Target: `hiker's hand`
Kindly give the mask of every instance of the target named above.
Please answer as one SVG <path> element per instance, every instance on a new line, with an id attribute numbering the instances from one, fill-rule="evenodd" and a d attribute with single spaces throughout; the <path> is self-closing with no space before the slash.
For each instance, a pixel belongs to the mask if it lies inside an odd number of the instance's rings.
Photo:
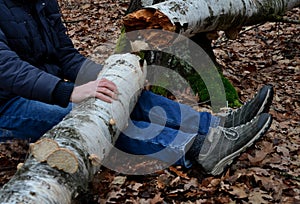
<path id="1" fill-rule="evenodd" d="M 104 78 L 102 79 L 101 79 L 89 82 L 80 86 L 75 87 L 71 95 L 70 101 L 75 103 L 79 103 L 88 98 L 90 98 L 94 97 L 104 101 L 110 103 L 117 98 L 118 91 L 116 85 L 111 81 Z"/>

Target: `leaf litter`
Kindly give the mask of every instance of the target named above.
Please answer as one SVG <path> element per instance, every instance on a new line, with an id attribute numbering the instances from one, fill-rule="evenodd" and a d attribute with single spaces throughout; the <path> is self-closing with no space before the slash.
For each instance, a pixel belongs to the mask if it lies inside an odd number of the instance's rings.
<path id="1" fill-rule="evenodd" d="M 125 175 L 102 167 L 91 183 L 90 192 L 85 196 L 79 196 L 73 203 L 169 203 L 299 203 L 300 199 L 300 102 L 300 28 L 299 24 L 277 23 L 266 23 L 258 26 L 247 27 L 242 30 L 236 40 L 230 40 L 226 38 L 223 32 L 219 32 L 219 38 L 212 43 L 218 63 L 222 66 L 224 75 L 231 81 L 238 91 L 241 101 L 245 102 L 252 97 L 259 88 L 265 84 L 273 84 L 275 91 L 274 101 L 269 112 L 273 115 L 273 123 L 268 133 L 251 148 L 242 154 L 222 175 L 214 177 L 202 175 L 200 166 L 196 164 L 188 170 L 176 165 L 152 174 L 141 176 Z M 82 0 L 59 0 L 64 21 L 73 42 L 82 54 L 100 63 L 112 54 L 121 31 L 123 17 L 129 4 L 129 0 Z M 14 141 L 0 145 L 0 185 L 4 185 L 14 174 L 18 164 L 26 159 L 28 147 L 28 142 Z M 299 20 L 300 9 L 296 8 L 286 13 L 286 17 Z M 131 166 L 131 168 L 151 168 L 153 161 L 148 164 Z M 190 94 L 182 93 L 181 102 L 185 102 L 185 98 L 192 98 Z M 125 164 L 122 168 L 128 168 Z"/>

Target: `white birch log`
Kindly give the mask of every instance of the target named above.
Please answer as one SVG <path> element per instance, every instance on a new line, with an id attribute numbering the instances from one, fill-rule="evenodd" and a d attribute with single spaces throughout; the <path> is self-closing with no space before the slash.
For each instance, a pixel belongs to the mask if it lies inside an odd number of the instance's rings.
<path id="1" fill-rule="evenodd" d="M 112 145 L 117 138 L 121 130 L 126 127 L 129 115 L 135 104 L 142 88 L 143 88 L 146 75 L 146 68 L 139 62 L 140 58 L 132 54 L 124 54 L 122 55 L 113 55 L 106 61 L 103 69 L 99 75 L 99 78 L 106 78 L 113 81 L 117 86 L 120 94 L 117 101 L 110 104 L 97 99 L 90 99 L 75 107 L 64 119 L 64 120 L 44 135 L 42 140 L 31 146 L 33 152 L 40 156 L 34 157 L 32 153 L 24 164 L 13 177 L 0 191 L 0 204 L 10 203 L 35 204 L 39 203 L 44 204 L 69 204 L 71 201 L 79 192 L 87 190 L 88 186 L 88 182 L 99 169 L 103 158 L 108 154 Z M 46 154 L 39 148 L 47 148 Z M 57 167 L 53 169 L 50 165 Z M 51 141 L 47 147 L 48 141 Z"/>
<path id="2" fill-rule="evenodd" d="M 265 22 L 271 19 L 276 15 L 283 15 L 285 11 L 292 9 L 292 8 L 300 5 L 300 0 L 170 0 L 160 3 L 146 6 L 145 8 L 127 15 L 124 19 L 124 24 L 128 31 L 150 28 L 158 28 L 170 31 L 175 31 L 187 37 L 191 37 L 198 33 L 219 30 L 235 30 L 245 26 Z M 151 3 L 151 1 L 142 1 L 142 5 L 146 5 Z"/>

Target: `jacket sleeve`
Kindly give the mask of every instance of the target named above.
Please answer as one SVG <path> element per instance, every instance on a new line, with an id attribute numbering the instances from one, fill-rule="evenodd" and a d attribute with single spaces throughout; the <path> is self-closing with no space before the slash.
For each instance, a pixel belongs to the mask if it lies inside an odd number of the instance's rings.
<path id="1" fill-rule="evenodd" d="M 0 28 L 0 89 L 10 92 L 14 94 L 22 97 L 47 103 L 51 104 L 55 104 L 53 93 L 55 89 L 59 83 L 63 83 L 61 79 L 53 75 L 41 70 L 25 61 L 21 60 L 19 56 L 13 51 L 8 46 L 5 34 L 4 34 Z M 68 92 L 72 92 L 73 88 L 74 87 L 70 87 Z"/>
<path id="2" fill-rule="evenodd" d="M 56 13 L 51 16 L 53 28 L 54 28 L 57 34 L 58 39 L 59 43 L 59 47 L 57 48 L 57 52 L 58 58 L 60 62 L 60 68 L 61 66 L 63 72 L 63 76 L 67 79 L 73 82 L 75 82 L 76 79 L 79 72 L 87 58 L 80 54 L 76 48 L 74 48 L 74 46 L 70 38 L 66 33 L 67 29 L 66 28 L 63 24 L 61 18 L 61 13 L 60 15 L 59 7 L 56 0 L 50 0 L 52 3 L 48 6 L 56 7 L 50 9 L 55 10 Z M 98 64 L 94 63 L 93 67 L 99 72 L 102 68 L 102 66 Z M 93 76 L 95 77 L 89 78 L 91 80 L 95 80 L 97 77 L 97 75 Z M 93 70 L 93 73 L 95 73 L 95 70 Z"/>

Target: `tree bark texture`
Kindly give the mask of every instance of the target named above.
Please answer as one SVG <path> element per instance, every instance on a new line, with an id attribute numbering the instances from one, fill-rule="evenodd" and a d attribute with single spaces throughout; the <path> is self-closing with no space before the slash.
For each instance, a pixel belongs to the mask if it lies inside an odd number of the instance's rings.
<path id="1" fill-rule="evenodd" d="M 187 37 L 191 37 L 198 33 L 219 30 L 231 31 L 244 26 L 251 25 L 271 20 L 277 15 L 283 15 L 285 11 L 292 9 L 292 8 L 300 5 L 300 0 L 228 0 L 224 1 L 220 0 L 169 0 L 160 3 L 147 6 L 143 9 L 127 15 L 124 19 L 124 23 L 127 30 L 131 30 L 151 28 L 159 28 L 179 33 Z M 141 1 L 145 5 L 147 1 Z"/>
<path id="2" fill-rule="evenodd" d="M 0 191 L 0 204 L 13 203 L 22 203 L 65 204 L 69 204 L 78 193 L 86 191 L 88 187 L 88 183 L 99 169 L 103 159 L 109 152 L 112 145 L 117 138 L 121 130 L 126 127 L 130 112 L 133 108 L 144 85 L 146 73 L 146 67 L 142 65 L 138 56 L 131 54 L 120 54 L 118 55 L 113 55 L 106 60 L 103 70 L 99 74 L 98 78 L 106 78 L 113 81 L 117 85 L 119 93 L 118 99 L 110 104 L 97 99 L 89 99 L 76 106 L 59 124 L 45 134 L 42 139 L 33 145 L 35 154 L 41 153 L 41 157 L 30 154 L 29 157 L 13 177 Z M 47 158 L 42 158 L 47 154 L 43 154 L 43 149 L 48 149 Z"/>
<path id="3" fill-rule="evenodd" d="M 186 36 L 203 48 L 213 61 L 215 65 L 218 69 L 222 78 L 228 102 L 230 107 L 237 107 L 241 105 L 238 97 L 238 93 L 228 79 L 224 77 L 221 70 L 221 66 L 217 62 L 213 50 L 211 46 L 212 40 L 218 38 L 217 30 L 224 30 L 227 37 L 231 39 L 237 38 L 240 29 L 244 26 L 261 23 L 274 19 L 274 16 L 283 15 L 285 11 L 300 5 L 299 0 L 214 0 L 131 0 L 128 10 L 128 14 L 124 19 L 125 30 L 128 31 L 151 28 L 160 29 L 177 32 Z M 174 60 L 166 54 L 151 51 L 147 51 L 145 55 L 148 64 L 155 64 L 163 66 L 168 63 L 167 67 L 176 70 L 188 80 L 192 86 L 194 92 L 198 93 L 201 102 L 209 100 L 208 92 L 200 77 L 195 74 L 192 70 L 183 63 L 177 64 L 178 60 Z M 183 47 L 182 52 L 185 52 Z M 161 38 L 159 35 L 157 38 Z"/>

